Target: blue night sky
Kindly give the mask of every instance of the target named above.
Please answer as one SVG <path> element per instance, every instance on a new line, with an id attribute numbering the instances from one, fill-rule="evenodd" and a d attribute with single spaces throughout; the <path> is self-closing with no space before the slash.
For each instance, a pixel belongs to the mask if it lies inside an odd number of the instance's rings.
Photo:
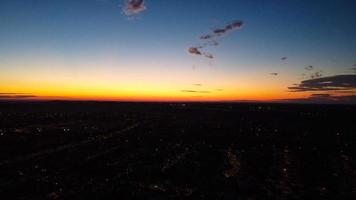
<path id="1" fill-rule="evenodd" d="M 193 90 L 191 84 L 200 83 L 209 91 L 219 88 L 224 91 L 220 93 L 210 92 L 196 100 L 233 100 L 237 99 L 266 100 L 307 97 L 311 91 L 293 92 L 288 91 L 288 87 L 307 79 L 301 78 L 301 74 L 306 73 L 304 68 L 310 65 L 323 73 L 323 78 L 350 73 L 356 61 L 356 1 L 346 0 L 275 0 L 271 1 L 209 0 L 148 0 L 144 1 L 146 9 L 132 16 L 125 16 L 122 11 L 124 4 L 122 0 L 0 0 L 0 93 L 20 93 L 33 94 L 39 97 L 55 98 L 59 97 L 66 98 L 123 99 L 195 99 L 191 94 L 182 93 L 181 90 Z M 235 20 L 243 20 L 244 26 L 239 30 L 227 33 L 219 39 L 219 46 L 206 48 L 215 58 L 210 60 L 201 56 L 189 55 L 187 48 L 201 44 L 199 36 L 209 33 L 214 28 L 222 27 Z M 327 89 L 319 92 L 337 95 Z M 277 77 L 270 77 L 272 72 L 279 73 Z M 288 58 L 282 61 L 282 57 Z"/>

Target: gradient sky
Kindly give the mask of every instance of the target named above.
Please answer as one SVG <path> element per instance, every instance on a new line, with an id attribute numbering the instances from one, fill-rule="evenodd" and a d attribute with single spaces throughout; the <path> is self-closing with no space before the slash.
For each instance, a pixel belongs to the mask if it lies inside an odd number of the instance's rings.
<path id="1" fill-rule="evenodd" d="M 301 75 L 309 72 L 304 68 L 311 65 L 315 71 L 322 71 L 323 78 L 344 74 L 354 74 L 352 69 L 356 63 L 356 1 L 352 0 L 257 0 L 253 1 L 229 0 L 146 0 L 145 5 L 147 9 L 132 17 L 125 16 L 122 12 L 123 0 L 0 0 L 0 97 L 7 98 L 54 99 L 132 100 L 192 100 L 200 101 L 223 100 L 266 100 L 308 98 L 313 91 L 292 92 L 287 88 L 310 78 Z M 187 51 L 189 47 L 200 44 L 199 36 L 210 32 L 212 28 L 222 27 L 235 20 L 243 20 L 245 24 L 242 29 L 227 34 L 219 40 L 220 46 L 206 48 L 216 58 L 210 59 L 199 56 L 190 55 Z M 335 91 L 316 91 L 322 94 L 335 94 Z M 354 95 L 356 85 L 346 93 Z M 278 73 L 277 77 L 270 73 Z M 280 59 L 287 56 L 286 60 Z"/>

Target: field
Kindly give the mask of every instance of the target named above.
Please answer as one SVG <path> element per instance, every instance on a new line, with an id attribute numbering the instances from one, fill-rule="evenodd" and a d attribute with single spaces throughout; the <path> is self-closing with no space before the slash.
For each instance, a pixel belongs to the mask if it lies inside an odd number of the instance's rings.
<path id="1" fill-rule="evenodd" d="M 335 105 L 254 104 L 220 103 L 126 103 L 103 102 L 69 102 L 55 101 L 51 102 L 0 102 L 0 199 L 196 199 L 356 199 L 356 118 L 356 106 Z"/>

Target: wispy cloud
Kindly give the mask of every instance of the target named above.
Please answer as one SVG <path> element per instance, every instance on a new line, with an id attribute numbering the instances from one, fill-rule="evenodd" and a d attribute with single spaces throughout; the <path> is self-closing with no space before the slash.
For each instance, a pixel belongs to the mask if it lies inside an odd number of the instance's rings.
<path id="1" fill-rule="evenodd" d="M 190 47 L 188 50 L 189 54 L 203 56 L 207 58 L 212 59 L 214 58 L 214 55 L 210 53 L 199 50 L 210 46 L 218 46 L 219 44 L 220 43 L 216 40 L 218 39 L 226 34 L 226 33 L 241 29 L 244 24 L 244 22 L 240 20 L 237 20 L 230 23 L 221 28 L 216 28 L 211 30 L 211 32 L 207 34 L 199 36 L 199 39 L 203 41 L 198 47 Z"/>
<path id="2" fill-rule="evenodd" d="M 319 78 L 323 76 L 323 72 L 321 71 L 316 71 L 318 72 L 313 72 L 315 73 L 311 74 L 310 78 L 312 79 Z"/>
<path id="3" fill-rule="evenodd" d="M 205 52 L 203 52 L 203 56 L 207 57 L 205 58 L 213 59 L 214 57 L 211 53 Z"/>
<path id="4" fill-rule="evenodd" d="M 304 67 L 305 72 L 301 74 L 304 79 L 309 79 L 322 78 L 320 77 L 324 76 L 322 70 L 317 70 L 314 66 L 311 65 Z"/>
<path id="5" fill-rule="evenodd" d="M 270 73 L 270 75 L 277 76 L 280 74 L 278 73 Z"/>
<path id="6" fill-rule="evenodd" d="M 181 90 L 181 92 L 186 93 L 211 93 L 211 91 L 207 91 L 193 90 Z"/>
<path id="7" fill-rule="evenodd" d="M 124 6 L 122 11 L 126 16 L 130 16 L 129 17 L 140 13 L 146 9 L 145 2 L 144 0 L 124 0 Z"/>

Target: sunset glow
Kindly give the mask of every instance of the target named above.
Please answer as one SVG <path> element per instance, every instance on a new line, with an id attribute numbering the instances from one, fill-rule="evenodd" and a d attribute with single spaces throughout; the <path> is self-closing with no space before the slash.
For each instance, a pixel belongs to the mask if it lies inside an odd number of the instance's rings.
<path id="1" fill-rule="evenodd" d="M 259 4 L 250 2 L 228 1 L 223 4 L 213 1 L 203 5 L 197 1 L 188 5 L 182 2 L 148 1 L 141 5 L 125 7 L 118 1 L 81 0 L 79 1 L 3 1 L 0 10 L 0 43 L 0 91 L 2 99 L 77 100 L 151 101 L 271 101 L 304 98 L 316 93 L 329 94 L 333 93 L 324 90 L 314 91 L 291 92 L 289 88 L 305 80 L 344 74 L 352 74 L 356 39 L 351 35 L 356 35 L 355 15 L 351 7 L 338 4 L 338 9 L 334 9 L 334 4 L 323 3 L 324 8 L 318 11 L 319 15 L 313 15 L 318 4 L 311 4 L 307 7 L 296 2 L 281 2 L 272 13 L 268 8 L 274 3 Z M 324 34 L 329 27 L 333 27 L 332 33 Z M 339 19 L 346 23 L 337 23 L 334 18 Z M 179 13 L 182 9 L 186 10 L 185 14 Z M 304 16 L 298 16 L 303 10 Z M 120 7 L 128 10 L 120 11 Z M 194 12 L 199 8 L 202 12 Z"/>

